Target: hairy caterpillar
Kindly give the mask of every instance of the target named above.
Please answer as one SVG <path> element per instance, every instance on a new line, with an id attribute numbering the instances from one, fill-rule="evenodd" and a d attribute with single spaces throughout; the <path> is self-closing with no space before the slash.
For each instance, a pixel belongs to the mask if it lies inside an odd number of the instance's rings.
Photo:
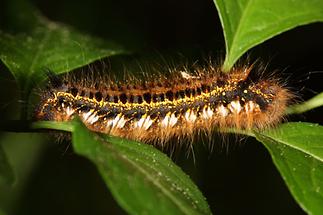
<path id="1" fill-rule="evenodd" d="M 224 73 L 216 66 L 210 64 L 205 67 L 195 67 L 193 71 L 183 70 L 176 70 L 167 75 L 162 74 L 151 76 L 144 81 L 129 77 L 130 80 L 118 81 L 107 78 L 98 81 L 76 78 L 71 78 L 67 75 L 60 80 L 52 80 L 47 91 L 43 93 L 42 98 L 35 115 L 37 120 L 69 121 L 77 114 L 88 128 L 94 131 L 146 142 L 166 142 L 173 138 L 179 139 L 191 137 L 195 133 L 203 132 L 210 133 L 213 129 L 233 128 L 249 130 L 254 129 L 262 129 L 273 126 L 282 120 L 284 112 L 292 96 L 291 92 L 275 78 L 267 78 L 261 77 L 263 72 L 256 69 L 251 65 L 233 68 L 230 73 Z"/>

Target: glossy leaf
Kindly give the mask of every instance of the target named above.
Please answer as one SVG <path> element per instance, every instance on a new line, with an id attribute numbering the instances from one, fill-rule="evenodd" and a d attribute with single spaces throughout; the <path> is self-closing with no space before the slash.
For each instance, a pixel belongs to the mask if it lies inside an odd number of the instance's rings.
<path id="1" fill-rule="evenodd" d="M 29 4 L 25 2 L 20 3 L 13 0 L 10 5 L 14 8 L 13 11 L 20 16 L 11 24 L 19 27 L 24 26 L 23 31 L 20 30 L 14 33 L 0 32 L 0 58 L 16 79 L 20 88 L 21 96 L 21 119 L 27 119 L 27 108 L 29 100 L 29 95 L 32 88 L 45 78 L 49 70 L 54 73 L 58 74 L 70 71 L 88 64 L 102 58 L 118 54 L 126 53 L 125 49 L 111 41 L 107 40 L 103 40 L 80 32 L 68 26 L 50 21 L 40 15 L 38 11 Z M 27 23 L 24 25 L 24 20 Z"/>
<path id="2" fill-rule="evenodd" d="M 92 161 L 97 167 L 107 185 L 117 201 L 128 213 L 133 214 L 211 214 L 209 207 L 202 194 L 195 185 L 184 172 L 171 161 L 168 157 L 152 146 L 128 140 L 112 137 L 103 136 L 90 132 L 84 125 L 79 122 L 74 122 L 72 138 L 74 149 L 77 153 L 86 157 Z M 36 128 L 46 128 L 68 130 L 72 128 L 66 123 L 44 122 L 39 122 L 33 125 Z"/>
<path id="3" fill-rule="evenodd" d="M 45 73 L 49 70 L 54 73 L 58 74 L 70 71 L 76 68 L 81 67 L 99 59 L 117 54 L 126 53 L 125 49 L 118 45 L 112 41 L 100 39 L 86 34 L 72 28 L 72 27 L 50 21 L 44 17 L 31 5 L 25 1 L 21 2 L 14 0 L 8 4 L 11 12 L 19 15 L 12 18 L 10 24 L 15 26 L 17 31 L 10 32 L 0 32 L 0 58 L 17 80 L 21 90 L 28 94 L 31 88 L 45 77 Z"/>
<path id="4" fill-rule="evenodd" d="M 227 72 L 243 54 L 251 48 L 274 36 L 300 25 L 321 21 L 323 21 L 323 0 L 238 0 L 213 0 L 218 10 L 224 33 L 226 46 L 226 56 L 223 68 Z"/>
<path id="5" fill-rule="evenodd" d="M 4 33 L 5 32 L 0 33 L 0 58 L 9 69 L 17 80 L 22 89 L 27 91 L 44 78 L 48 69 L 57 74 L 67 72 L 79 67 L 86 65 L 96 60 L 109 56 L 124 53 L 124 49 L 123 49 L 112 42 L 109 42 L 83 34 L 69 27 L 53 23 L 47 23 L 47 25 L 37 27 L 27 34 L 21 33 L 15 35 Z"/>
<path id="6" fill-rule="evenodd" d="M 323 127 L 316 124 L 306 123 L 286 123 L 276 129 L 270 130 L 260 133 L 256 133 L 256 138 L 264 144 L 269 151 L 275 164 L 280 172 L 288 187 L 295 199 L 306 212 L 310 214 L 322 214 L 323 208 Z"/>

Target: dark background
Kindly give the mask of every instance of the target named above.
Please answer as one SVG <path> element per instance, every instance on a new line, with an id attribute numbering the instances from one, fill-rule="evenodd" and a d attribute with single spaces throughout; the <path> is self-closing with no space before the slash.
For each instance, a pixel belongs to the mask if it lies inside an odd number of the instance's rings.
<path id="1" fill-rule="evenodd" d="M 109 40 L 113 40 L 136 52 L 131 56 L 122 56 L 109 58 L 109 64 L 130 64 L 137 61 L 146 64 L 150 60 L 161 62 L 168 59 L 173 63 L 180 59 L 190 63 L 210 56 L 214 59 L 223 58 L 225 52 L 223 35 L 217 12 L 212 0 L 169 0 L 157 1 L 145 0 L 141 1 L 73 0 L 33 0 L 35 4 L 45 16 L 52 20 L 70 25 L 79 30 Z M 198 143 L 195 152 L 195 163 L 192 155 L 187 156 L 187 151 L 183 151 L 174 158 L 184 171 L 190 175 L 206 197 L 214 214 L 304 214 L 299 206 L 295 203 L 266 150 L 262 145 L 251 138 L 243 139 L 229 136 L 224 143 L 220 138 L 215 141 L 212 152 L 204 145 Z M 41 154 L 33 167 L 22 193 L 11 210 L 13 214 L 124 214 L 112 197 L 97 173 L 94 166 L 86 160 L 74 154 L 68 143 L 58 143 L 47 138 L 49 143 L 42 149 Z M 323 73 L 310 74 L 311 72 L 323 70 L 323 24 L 312 24 L 288 31 L 252 49 L 249 54 L 252 61 L 259 58 L 265 62 L 269 62 L 268 70 L 279 69 L 284 71 L 282 77 L 288 79 L 288 86 L 305 100 L 322 91 L 321 81 L 323 77 Z M 1 81 L 1 105 L 10 102 L 15 95 L 15 85 L 11 76 L 2 64 L 1 73 L 5 77 Z M 322 123 L 322 112 L 318 108 L 300 116 L 289 118 L 294 121 L 301 120 Z M 2 29 L 10 28 L 6 21 L 6 13 L 2 11 L 1 22 Z M 7 116 L 13 112 L 6 105 L 2 105 Z"/>

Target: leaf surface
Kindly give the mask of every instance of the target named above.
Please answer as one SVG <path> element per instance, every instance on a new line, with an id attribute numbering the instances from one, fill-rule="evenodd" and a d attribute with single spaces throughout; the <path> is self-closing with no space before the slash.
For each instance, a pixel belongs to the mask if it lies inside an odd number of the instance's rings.
<path id="1" fill-rule="evenodd" d="M 99 135 L 89 131 L 82 123 L 74 121 L 72 128 L 69 123 L 41 122 L 36 123 L 37 128 L 42 128 L 61 129 L 67 131 L 72 130 L 72 138 L 74 149 L 77 153 L 86 157 L 96 165 L 106 184 L 119 204 L 130 214 L 211 214 L 209 207 L 202 194 L 197 187 L 185 173 L 177 166 L 164 154 L 150 145 L 124 139 L 103 135 Z"/>
<path id="2" fill-rule="evenodd" d="M 226 46 L 226 56 L 223 68 L 227 72 L 241 56 L 247 51 L 253 47 L 277 35 L 295 27 L 319 21 L 323 21 L 323 0 L 237 0 L 213 0 L 217 8 L 223 28 Z"/>
<path id="3" fill-rule="evenodd" d="M 286 123 L 273 130 L 268 130 L 261 133 L 255 133 L 258 140 L 264 144 L 269 151 L 275 164 L 282 176 L 295 199 L 306 212 L 310 214 L 322 214 L 323 208 L 323 126 L 309 123 Z"/>

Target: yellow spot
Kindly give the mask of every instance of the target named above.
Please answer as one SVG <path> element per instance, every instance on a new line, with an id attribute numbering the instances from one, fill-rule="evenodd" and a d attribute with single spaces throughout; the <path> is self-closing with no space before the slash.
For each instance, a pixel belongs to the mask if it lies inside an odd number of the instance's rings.
<path id="1" fill-rule="evenodd" d="M 249 92 L 246 90 L 242 91 L 246 94 Z"/>

